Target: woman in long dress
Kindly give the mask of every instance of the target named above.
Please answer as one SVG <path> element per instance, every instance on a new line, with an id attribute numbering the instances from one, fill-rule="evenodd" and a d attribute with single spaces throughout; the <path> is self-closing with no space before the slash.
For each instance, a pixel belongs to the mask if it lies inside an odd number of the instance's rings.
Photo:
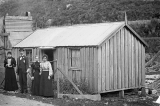
<path id="1" fill-rule="evenodd" d="M 12 57 L 12 53 L 10 52 L 7 53 L 7 57 L 4 61 L 5 73 L 5 81 L 4 90 L 8 91 L 11 92 L 9 91 L 14 91 L 18 90 L 18 87 L 15 73 L 14 68 L 16 65 L 16 60 Z"/>
<path id="2" fill-rule="evenodd" d="M 31 73 L 32 85 L 31 89 L 32 95 L 34 95 L 39 96 L 40 82 L 40 64 L 38 56 L 35 57 L 35 63 L 34 61 L 32 65 L 31 63 Z"/>
<path id="3" fill-rule="evenodd" d="M 48 56 L 47 55 L 43 55 L 42 60 L 43 60 L 41 64 L 40 62 L 40 76 L 41 74 L 40 83 L 40 95 L 45 97 L 49 97 L 53 96 L 53 91 L 52 82 L 52 78 L 51 78 L 53 74 L 51 63 L 48 61 L 46 60 L 48 60 Z"/>

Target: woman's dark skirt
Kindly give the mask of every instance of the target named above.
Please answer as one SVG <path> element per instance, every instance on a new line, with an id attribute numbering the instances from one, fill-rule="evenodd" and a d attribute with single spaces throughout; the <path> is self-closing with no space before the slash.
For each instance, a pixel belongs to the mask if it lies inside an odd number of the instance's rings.
<path id="1" fill-rule="evenodd" d="M 5 71 L 5 81 L 4 90 L 9 91 L 14 91 L 18 90 L 18 87 L 15 73 L 14 68 L 6 68 Z"/>
<path id="2" fill-rule="evenodd" d="M 42 71 L 42 73 L 40 79 L 40 96 L 49 97 L 53 96 L 53 90 L 52 87 L 53 89 L 52 84 L 52 79 L 48 80 L 50 79 L 48 79 L 49 71 Z"/>
<path id="3" fill-rule="evenodd" d="M 39 71 L 35 71 L 34 76 L 34 80 L 32 82 L 32 86 L 31 91 L 33 96 L 34 95 L 39 96 L 40 90 L 39 92 L 40 86 L 40 78 Z"/>

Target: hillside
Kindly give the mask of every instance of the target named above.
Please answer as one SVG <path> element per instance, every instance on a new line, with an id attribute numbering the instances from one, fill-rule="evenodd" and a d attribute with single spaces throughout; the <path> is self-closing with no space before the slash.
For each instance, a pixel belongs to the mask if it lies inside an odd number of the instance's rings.
<path id="1" fill-rule="evenodd" d="M 68 25 L 86 23 L 98 23 L 102 22 L 119 21 L 124 21 L 124 13 L 126 10 L 127 14 L 128 20 L 131 21 L 131 26 L 140 36 L 145 37 L 160 37 L 160 21 L 156 20 L 160 18 L 160 1 L 156 0 L 152 1 L 144 0 L 6 0 L 0 4 L 0 17 L 4 16 L 7 12 L 10 15 L 25 15 L 25 11 L 30 11 L 33 17 L 34 22 L 33 26 L 35 27 L 44 28 L 50 26 L 55 26 Z M 160 44 L 159 40 L 147 40 L 147 42 L 150 46 L 150 48 L 147 48 L 146 52 L 157 52 L 160 48 Z M 143 21 L 136 21 L 138 20 L 145 20 Z"/>
<path id="2" fill-rule="evenodd" d="M 124 11 L 127 11 L 128 19 L 128 20 L 132 21 L 137 20 L 148 20 L 152 18 L 155 14 L 159 14 L 160 8 L 160 2 L 158 1 L 153 1 L 133 0 L 7 0 L 5 3 L 1 4 L 0 9 L 0 16 L 4 16 L 7 12 L 10 15 L 24 15 L 25 11 L 30 11 L 32 14 L 39 27 L 45 27 L 48 20 L 48 19 L 52 19 L 52 25 L 63 25 L 70 24 L 89 23 L 94 23 L 108 21 L 120 21 L 124 20 Z"/>

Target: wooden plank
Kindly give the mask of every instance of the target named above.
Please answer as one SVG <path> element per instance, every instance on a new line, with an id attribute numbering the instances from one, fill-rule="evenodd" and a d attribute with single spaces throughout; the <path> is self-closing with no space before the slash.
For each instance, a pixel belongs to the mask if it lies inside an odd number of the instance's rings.
<path id="1" fill-rule="evenodd" d="M 61 65 L 62 63 L 62 70 L 66 75 L 65 68 L 65 48 L 63 46 L 62 51 L 62 52 L 61 59 L 62 57 L 61 63 L 62 61 Z"/>
<path id="2" fill-rule="evenodd" d="M 117 59 L 118 59 L 117 66 L 117 72 L 118 78 L 117 76 L 118 80 L 118 89 L 122 88 L 121 87 L 122 77 L 121 79 L 122 75 L 120 74 L 122 74 L 121 70 L 122 72 L 121 67 L 121 63 L 122 65 L 121 60 L 121 44 L 120 39 L 121 41 L 121 34 L 120 36 L 121 32 L 121 29 L 119 33 L 118 31 L 117 38 L 117 54 L 118 52 Z"/>
<path id="3" fill-rule="evenodd" d="M 125 43 L 124 41 L 125 45 L 125 58 L 124 56 L 125 60 L 125 75 L 124 73 L 125 77 L 124 75 L 125 81 L 125 88 L 128 88 L 128 82 L 129 84 L 128 79 L 129 79 L 128 76 L 129 72 L 128 74 L 128 64 L 129 66 L 128 61 L 129 60 L 128 53 L 128 47 L 129 49 L 128 45 L 129 47 L 128 43 L 129 45 L 128 38 L 128 34 L 126 29 L 124 29 L 125 31 L 124 30 L 125 34 Z"/>
<path id="4" fill-rule="evenodd" d="M 145 86 L 145 47 L 142 45 L 141 44 L 142 48 L 142 86 Z"/>
<path id="5" fill-rule="evenodd" d="M 110 53 L 110 58 L 109 56 L 110 60 L 109 58 L 110 62 L 110 74 L 109 72 L 110 78 L 110 90 L 113 90 L 113 39 L 111 39 L 109 40 L 110 44 L 110 48 L 109 46 L 110 50 L 109 49 Z"/>
<path id="6" fill-rule="evenodd" d="M 118 82 L 117 73 L 117 38 L 116 40 L 117 34 L 113 37 L 114 41 L 114 46 L 113 47 L 114 51 L 113 58 L 114 58 L 113 63 L 114 63 L 113 70 L 113 77 L 114 89 L 117 89 L 117 80 Z"/>
<path id="7" fill-rule="evenodd" d="M 136 71 L 135 75 L 136 79 L 135 80 L 136 86 L 138 86 L 138 79 L 139 78 L 138 74 L 139 76 L 138 69 L 139 71 L 138 67 L 138 63 L 139 65 L 138 60 L 138 42 L 136 38 L 135 39 L 135 63 L 136 65 L 135 68 L 136 66 L 135 73 Z"/>
<path id="8" fill-rule="evenodd" d="M 39 49 L 39 56 L 41 62 L 42 60 L 42 51 L 43 50 Z"/>
<path id="9" fill-rule="evenodd" d="M 59 98 L 60 89 L 59 78 L 59 71 L 57 70 L 57 97 Z M 57 63 L 56 66 L 58 70 L 59 65 L 57 64 L 59 63 L 57 59 Z M 59 51 L 59 50 L 58 49 L 58 51 Z M 59 55 L 58 56 L 59 58 Z"/>
<path id="10" fill-rule="evenodd" d="M 88 55 L 88 85 L 90 90 L 91 88 L 90 78 L 91 76 L 91 55 L 90 57 L 91 53 L 90 55 L 91 49 L 91 47 L 88 47 L 88 52 L 89 50 Z"/>
<path id="11" fill-rule="evenodd" d="M 71 66 L 71 51 L 68 47 L 67 51 L 68 53 L 68 69 L 69 67 L 68 74 L 69 78 L 73 79 L 72 78 L 72 70 L 70 70 Z"/>
<path id="12" fill-rule="evenodd" d="M 142 57 L 141 52 L 141 44 L 138 40 L 138 46 L 139 50 L 137 51 L 139 51 L 138 55 L 139 63 L 138 61 L 139 73 L 139 87 L 141 87 L 141 81 L 142 77 L 141 79 L 142 75 L 141 77 L 142 71 L 142 67 L 141 69 L 142 64 L 141 57 Z"/>
<path id="13" fill-rule="evenodd" d="M 87 46 L 86 51 L 86 74 L 87 84 L 89 84 L 89 48 Z"/>
<path id="14" fill-rule="evenodd" d="M 134 47 L 134 37 L 135 36 L 131 35 L 132 45 L 131 43 L 132 49 L 131 48 L 132 53 L 130 54 L 132 54 L 131 58 L 132 56 L 132 66 L 131 64 L 132 68 L 132 87 L 135 87 L 135 59 L 134 50 L 135 52 Z"/>
<path id="15" fill-rule="evenodd" d="M 64 51 L 64 70 L 67 76 L 68 76 L 68 57 L 67 59 L 68 55 L 67 48 L 65 48 Z"/>
<path id="16" fill-rule="evenodd" d="M 85 57 L 84 52 L 84 48 L 81 48 L 80 53 L 81 51 L 81 67 L 82 71 L 81 80 L 84 81 L 85 79 L 84 74 L 85 76 L 85 63 L 84 65 L 85 61 L 84 63 L 85 58 L 83 57 Z"/>
<path id="17" fill-rule="evenodd" d="M 94 80 L 93 78 L 94 82 L 94 92 L 97 93 L 98 89 L 98 49 L 96 48 L 94 48 Z"/>
<path id="18" fill-rule="evenodd" d="M 92 48 L 94 47 L 90 48 L 90 68 L 91 66 L 90 71 L 90 83 L 91 91 L 94 91 L 93 87 L 94 89 L 94 80 L 93 82 L 94 76 L 94 48 Z"/>
<path id="19" fill-rule="evenodd" d="M 120 38 L 121 42 L 120 40 L 121 44 L 121 72 L 122 70 L 121 74 L 122 72 L 121 79 L 121 83 L 122 87 L 120 88 L 125 88 L 125 48 L 124 44 L 125 46 L 124 41 L 125 41 L 124 38 L 125 37 L 124 34 L 124 29 L 125 28 L 121 29 L 121 35 L 120 33 L 121 37 L 120 35 L 121 39 Z"/>
<path id="20" fill-rule="evenodd" d="M 132 50 L 131 52 L 132 48 L 132 42 L 131 33 L 128 31 L 127 30 L 128 34 L 128 45 L 129 43 L 128 49 L 128 53 L 129 51 L 128 56 L 128 60 L 129 64 L 128 68 L 129 82 L 128 81 L 129 85 L 128 83 L 129 89 L 132 85 Z"/>
<path id="21" fill-rule="evenodd" d="M 105 83 L 106 88 L 105 86 L 106 90 L 109 90 L 109 85 L 110 87 L 109 80 L 109 75 L 110 77 L 109 73 L 110 69 L 109 71 L 109 63 L 110 65 L 109 60 L 109 41 L 107 41 L 106 44 L 106 76 L 105 74 L 106 78 L 105 81 L 106 85 Z"/>
<path id="22" fill-rule="evenodd" d="M 86 73 L 87 69 L 86 71 L 86 48 L 83 49 L 84 57 L 84 76 L 85 82 L 87 82 L 87 78 Z"/>
<path id="23" fill-rule="evenodd" d="M 36 51 L 36 48 L 33 49 L 33 54 L 32 58 L 35 62 Z"/>
<path id="24" fill-rule="evenodd" d="M 102 74 L 101 72 L 102 76 L 102 91 L 105 91 L 105 72 L 106 70 L 105 71 L 106 61 L 105 63 L 106 56 L 105 58 L 106 54 L 105 56 L 106 52 L 105 54 L 106 49 L 105 51 L 106 46 L 106 42 L 103 46 L 102 44 L 102 64 L 101 62 L 102 66 Z"/>
<path id="25" fill-rule="evenodd" d="M 101 92 L 101 57 L 102 59 L 101 54 L 101 47 L 99 47 L 98 50 L 98 92 Z"/>

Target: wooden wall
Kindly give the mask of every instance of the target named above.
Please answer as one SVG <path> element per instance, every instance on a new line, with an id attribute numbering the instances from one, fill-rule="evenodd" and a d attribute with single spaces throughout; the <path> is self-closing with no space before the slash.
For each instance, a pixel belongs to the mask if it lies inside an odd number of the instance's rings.
<path id="1" fill-rule="evenodd" d="M 77 55 L 73 53 L 72 54 L 78 57 L 74 57 L 79 59 L 79 64 L 77 61 L 78 67 L 71 67 L 71 61 L 70 63 L 71 55 L 71 50 L 74 50 L 74 48 L 60 47 L 59 46 L 54 54 L 55 59 L 59 60 L 58 61 L 58 67 L 70 78 L 74 80 L 75 80 L 87 83 L 91 91 L 96 92 L 97 92 L 98 88 L 98 73 L 97 68 L 98 70 L 97 63 L 98 60 L 97 55 L 97 48 L 95 47 L 83 47 L 79 48 L 79 53 Z M 61 78 L 63 78 L 62 74 L 59 74 Z M 56 74 L 55 77 L 56 79 Z"/>
<path id="2" fill-rule="evenodd" d="M 126 28 L 122 28 L 121 30 L 116 33 L 116 35 L 113 35 L 110 39 L 105 41 L 98 49 L 98 92 L 105 92 L 116 91 L 124 89 L 137 88 L 144 86 L 145 72 L 144 68 L 145 66 L 145 50 L 144 45 L 142 45 L 140 41 L 127 29 Z"/>
<path id="3" fill-rule="evenodd" d="M 145 48 L 143 44 L 127 29 L 125 27 L 121 29 L 114 35 L 109 39 L 108 39 L 104 42 L 98 47 L 58 47 L 54 50 L 53 54 L 54 60 L 58 59 L 58 68 L 62 70 L 67 76 L 73 80 L 76 80 L 82 82 L 86 82 L 93 93 L 99 93 L 115 91 L 127 89 L 139 88 L 143 86 L 144 86 L 145 80 Z M 33 60 L 34 62 L 34 56 L 39 54 L 40 58 L 40 62 L 42 59 L 42 53 L 41 49 L 33 48 L 32 47 Z M 17 49 L 13 49 L 16 59 L 19 55 L 19 50 Z M 59 73 L 60 78 L 64 78 L 62 74 Z M 54 71 L 56 68 L 56 63 L 54 63 Z M 56 81 L 57 74 L 56 74 L 54 78 L 55 78 Z M 71 57 L 73 62 L 71 64 Z"/>

